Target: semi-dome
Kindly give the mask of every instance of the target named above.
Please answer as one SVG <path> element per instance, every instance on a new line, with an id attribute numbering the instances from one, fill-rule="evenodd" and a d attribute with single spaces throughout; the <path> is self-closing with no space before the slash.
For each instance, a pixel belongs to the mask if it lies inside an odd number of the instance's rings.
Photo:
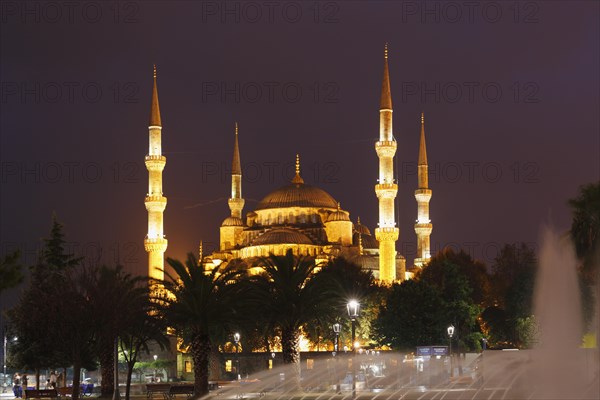
<path id="1" fill-rule="evenodd" d="M 317 187 L 302 183 L 292 183 L 276 190 L 270 193 L 259 202 L 255 210 L 291 207 L 303 207 L 326 208 L 337 209 L 337 202 L 332 196 L 323 190 Z"/>
<path id="2" fill-rule="evenodd" d="M 244 225 L 242 220 L 241 219 L 241 218 L 231 216 L 226 218 L 225 219 L 221 225 L 222 226 L 242 226 Z"/>
<path id="3" fill-rule="evenodd" d="M 270 230 L 258 237 L 253 240 L 251 244 L 254 246 L 259 245 L 282 244 L 307 244 L 311 245 L 313 243 L 307 236 L 300 232 L 295 230 L 284 228 Z"/>
<path id="4" fill-rule="evenodd" d="M 379 247 L 379 242 L 372 235 L 368 234 L 360 234 L 359 232 L 355 232 L 353 235 L 353 245 L 357 246 L 359 243 L 359 236 L 361 237 L 362 241 L 363 248 L 368 249 L 378 249 Z"/>

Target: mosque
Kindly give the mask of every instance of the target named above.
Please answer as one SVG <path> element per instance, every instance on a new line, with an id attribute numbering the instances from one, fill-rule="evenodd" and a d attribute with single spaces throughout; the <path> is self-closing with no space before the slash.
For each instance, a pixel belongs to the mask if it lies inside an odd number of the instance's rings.
<path id="1" fill-rule="evenodd" d="M 432 193 L 428 186 L 428 170 L 423 113 L 422 113 L 418 165 L 418 179 L 415 197 L 417 204 L 417 219 L 414 227 L 417 238 L 417 257 L 407 271 L 405 258 L 395 250 L 400 231 L 396 225 L 394 204 L 398 189 L 393 168 L 397 146 L 392 127 L 392 101 L 388 62 L 387 44 L 384 53 L 384 66 L 379 115 L 380 129 L 379 140 L 374 145 L 379 161 L 379 175 L 375 190 L 379 205 L 379 221 L 373 235 L 368 227 L 362 224 L 358 218 L 353 222 L 348 211 L 341 208 L 340 203 L 325 191 L 304 181 L 301 175 L 300 157 L 296 155 L 296 173 L 290 183 L 267 194 L 254 209 L 244 213 L 244 199 L 242 193 L 242 173 L 237 123 L 234 137 L 231 182 L 231 196 L 228 200 L 230 215 L 225 218 L 220 227 L 220 249 L 212 254 L 200 257 L 209 267 L 240 258 L 251 263 L 255 258 L 271 254 L 282 255 L 290 250 L 297 255 L 314 257 L 317 262 L 326 261 L 342 257 L 372 272 L 375 278 L 386 284 L 411 278 L 430 258 L 430 237 L 432 226 L 429 216 L 429 203 Z M 161 133 L 162 127 L 158 97 L 156 69 L 155 67 L 149 127 L 149 151 L 144 160 L 149 174 L 149 190 L 144 202 L 148 213 L 148 231 L 144 244 L 149 256 L 149 277 L 163 279 L 164 256 L 168 243 L 163 230 L 163 214 L 168 202 L 162 191 L 162 172 L 166 164 L 166 159 L 161 152 Z"/>

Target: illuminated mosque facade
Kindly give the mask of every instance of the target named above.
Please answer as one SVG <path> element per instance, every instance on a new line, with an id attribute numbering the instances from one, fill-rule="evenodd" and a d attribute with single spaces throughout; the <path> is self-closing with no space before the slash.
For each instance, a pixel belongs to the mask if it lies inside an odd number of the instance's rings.
<path id="1" fill-rule="evenodd" d="M 417 219 L 414 227 L 417 238 L 417 256 L 412 267 L 407 270 L 405 258 L 396 251 L 396 243 L 399 237 L 399 230 L 395 218 L 395 200 L 398 190 L 393 168 L 397 147 L 392 128 L 392 101 L 388 63 L 387 44 L 384 55 L 384 67 L 379 114 L 380 126 L 379 140 L 374 144 L 379 160 L 379 175 L 375 190 L 379 205 L 378 209 L 379 221 L 374 233 L 357 218 L 353 223 L 349 211 L 342 209 L 340 202 L 325 191 L 304 181 L 301 175 L 300 157 L 296 155 L 296 173 L 290 183 L 267 194 L 253 210 L 244 213 L 245 202 L 242 193 L 242 172 L 237 123 L 235 127 L 231 181 L 231 196 L 228 200 L 230 215 L 225 218 L 220 227 L 220 245 L 218 251 L 200 258 L 209 268 L 234 259 L 242 259 L 250 265 L 256 259 L 270 254 L 283 255 L 290 249 L 295 255 L 314 257 L 317 263 L 342 257 L 372 272 L 375 278 L 386 284 L 411 278 L 430 258 L 430 237 L 432 226 L 429 216 L 429 203 L 432 193 L 428 186 L 428 171 L 423 114 L 421 117 L 421 126 L 418 165 L 418 183 L 415 195 L 417 206 Z M 145 202 L 148 215 L 148 233 L 144 242 L 149 258 L 149 277 L 163 279 L 164 256 L 168 243 L 163 230 L 163 214 L 168 202 L 162 191 L 162 173 L 167 161 L 161 152 L 161 136 L 162 126 L 158 99 L 157 80 L 155 68 L 149 128 L 149 151 L 145 161 L 149 176 L 149 187 Z"/>

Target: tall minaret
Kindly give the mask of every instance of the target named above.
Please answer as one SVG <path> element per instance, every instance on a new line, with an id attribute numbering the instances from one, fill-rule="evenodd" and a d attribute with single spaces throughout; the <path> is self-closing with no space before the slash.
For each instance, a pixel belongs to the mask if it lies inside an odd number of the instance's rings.
<path id="1" fill-rule="evenodd" d="M 392 104 L 388 63 L 388 49 L 386 43 L 384 53 L 384 68 L 380 107 L 380 138 L 375 147 L 379 160 L 379 180 L 374 189 L 379 200 L 379 222 L 375 232 L 376 238 L 379 242 L 379 278 L 382 282 L 390 283 L 398 279 L 404 280 L 404 270 L 400 270 L 400 277 L 396 272 L 396 251 L 395 244 L 399 236 L 399 230 L 396 226 L 395 219 L 394 202 L 398 188 L 394 181 L 393 159 L 397 148 L 397 144 L 393 136 L 392 123 Z"/>
<path id="2" fill-rule="evenodd" d="M 149 186 L 148 193 L 145 199 L 145 205 L 148 212 L 148 232 L 144 242 L 144 246 L 149 255 L 148 273 L 149 277 L 157 279 L 164 279 L 164 254 L 167 248 L 168 243 L 163 234 L 163 213 L 166 207 L 167 199 L 163 196 L 162 183 L 162 172 L 166 164 L 166 157 L 162 156 L 161 145 L 161 132 L 162 128 L 158 97 L 156 65 L 154 66 L 153 81 L 153 87 L 150 118 L 149 125 L 149 152 L 145 159 L 145 164 L 147 168 L 149 176 Z"/>
<path id="3" fill-rule="evenodd" d="M 428 167 L 424 123 L 424 112 L 421 115 L 421 124 L 420 143 L 418 161 L 418 189 L 414 192 L 418 207 L 417 219 L 414 227 L 417 238 L 417 257 L 414 261 L 415 267 L 422 267 L 428 262 L 431 257 L 430 250 L 430 235 L 432 231 L 432 225 L 429 216 L 429 203 L 433 192 L 428 187 Z"/>
<path id="4" fill-rule="evenodd" d="M 238 138 L 238 125 L 236 121 L 235 126 L 235 134 L 233 154 L 232 165 L 232 173 L 231 196 L 228 200 L 228 203 L 231 213 L 230 217 L 226 218 L 223 222 L 220 229 L 220 250 L 229 250 L 235 246 L 237 237 L 243 229 L 242 212 L 245 202 L 242 196 L 242 176 Z"/>

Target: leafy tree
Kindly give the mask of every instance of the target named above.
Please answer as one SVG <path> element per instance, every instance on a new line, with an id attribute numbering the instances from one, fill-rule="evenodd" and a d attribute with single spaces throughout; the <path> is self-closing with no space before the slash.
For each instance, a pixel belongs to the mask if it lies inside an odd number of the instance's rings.
<path id="1" fill-rule="evenodd" d="M 482 315 L 484 326 L 489 336 L 489 343 L 491 347 L 510 347 L 525 348 L 531 341 L 525 333 L 526 324 L 532 314 L 534 282 L 537 271 L 537 262 L 534 251 L 525 244 L 507 244 L 502 247 L 492 266 L 493 275 L 492 275 L 494 299 L 494 305 L 487 308 Z"/>
<path id="2" fill-rule="evenodd" d="M 447 340 L 444 338 L 448 320 L 445 315 L 446 306 L 438 288 L 420 280 L 408 280 L 398 284 L 393 284 L 385 301 L 385 305 L 380 306 L 379 314 L 374 323 L 374 333 L 378 343 L 398 350 L 414 350 L 416 346 L 442 344 Z"/>
<path id="3" fill-rule="evenodd" d="M 580 188 L 578 196 L 568 201 L 573 213 L 573 218 L 570 233 L 574 243 L 577 255 L 583 262 L 582 268 L 584 273 L 588 279 L 593 281 L 595 277 L 593 268 L 594 264 L 593 259 L 600 244 L 600 182 L 598 183 L 585 185 Z"/>
<path id="4" fill-rule="evenodd" d="M 600 271 L 598 267 L 600 252 L 600 182 L 581 186 L 577 197 L 569 200 L 569 204 L 572 210 L 573 218 L 570 232 L 580 264 L 578 271 L 579 282 L 585 329 L 589 329 L 594 315 L 595 304 L 594 287 L 598 282 Z"/>
<path id="5" fill-rule="evenodd" d="M 478 305 L 483 306 L 490 304 L 491 302 L 490 292 L 491 288 L 489 276 L 487 272 L 485 264 L 472 259 L 471 256 L 462 250 L 457 253 L 450 249 L 445 249 L 433 257 L 425 268 L 419 273 L 419 279 L 425 280 L 441 289 L 444 297 L 449 298 L 453 296 L 453 290 L 455 287 L 449 283 L 458 284 L 453 276 L 460 276 L 466 280 L 466 284 L 465 289 L 469 292 L 468 296 L 471 302 Z M 448 276 L 447 269 L 451 264 L 457 273 L 452 276 Z"/>
<path id="6" fill-rule="evenodd" d="M 457 343 L 457 351 L 469 349 L 479 349 L 481 336 L 480 327 L 477 319 L 482 309 L 480 305 L 488 302 L 489 280 L 483 264 L 474 261 L 464 252 L 455 253 L 451 250 L 447 250 L 433 257 L 428 265 L 419 273 L 417 278 L 428 284 L 436 287 L 439 291 L 444 302 L 444 323 L 447 325 L 451 323 L 456 327 L 454 339 Z"/>
<path id="7" fill-rule="evenodd" d="M 22 266 L 19 261 L 20 257 L 20 251 L 15 251 L 15 252 L 8 254 L 0 260 L 0 293 L 5 290 L 16 286 L 23 281 L 23 275 L 21 271 Z"/>
<path id="8" fill-rule="evenodd" d="M 195 256 L 189 252 L 185 265 L 176 259 L 166 258 L 173 272 L 165 271 L 166 279 L 158 283 L 164 288 L 164 294 L 159 296 L 160 303 L 164 305 L 161 310 L 167 322 L 188 345 L 192 356 L 194 373 L 194 397 L 200 397 L 208 393 L 209 361 L 213 337 L 222 335 L 229 330 L 231 323 L 236 317 L 236 307 L 238 285 L 236 284 L 245 272 L 232 265 L 224 263 L 211 270 L 206 269 L 205 265 L 199 265 Z"/>
<path id="9" fill-rule="evenodd" d="M 66 301 L 69 294 L 76 295 L 64 289 L 75 277 L 76 267 L 81 259 L 65 253 L 65 242 L 62 226 L 53 215 L 52 227 L 49 238 L 44 240 L 45 245 L 38 263 L 31 268 L 31 277 L 30 286 L 26 289 L 17 305 L 8 314 L 16 334 L 19 338 L 19 357 L 14 360 L 17 365 L 38 371 L 49 366 L 68 366 L 72 361 L 68 354 L 59 350 L 59 344 L 63 346 L 63 326 L 58 326 L 61 317 L 68 318 L 63 311 L 72 309 L 75 311 L 81 304 L 73 305 Z M 94 369 L 87 354 L 78 356 L 81 364 Z"/>
<path id="10" fill-rule="evenodd" d="M 155 342 L 162 351 L 170 346 L 169 339 L 166 333 L 168 329 L 164 321 L 157 313 L 155 305 L 151 300 L 149 290 L 145 289 L 143 293 L 139 293 L 139 296 L 133 296 L 130 309 L 129 320 L 124 332 L 119 333 L 120 338 L 119 345 L 127 366 L 127 376 L 125 398 L 129 400 L 132 374 L 138 363 L 137 360 L 142 353 L 150 354 L 150 346 Z"/>

